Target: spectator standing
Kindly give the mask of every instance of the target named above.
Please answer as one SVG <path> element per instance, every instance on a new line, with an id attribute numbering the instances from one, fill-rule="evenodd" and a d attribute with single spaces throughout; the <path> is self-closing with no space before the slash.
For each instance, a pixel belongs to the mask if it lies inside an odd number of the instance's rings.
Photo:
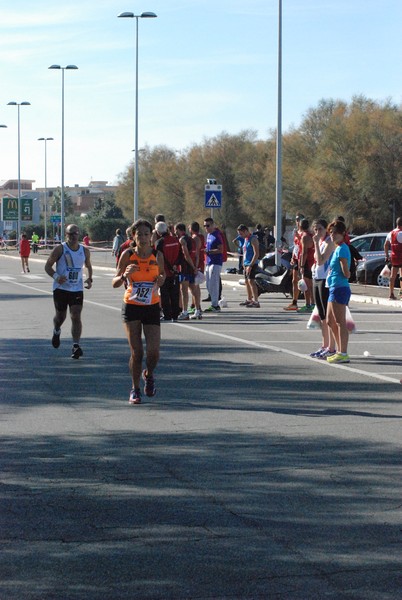
<path id="1" fill-rule="evenodd" d="M 19 252 L 21 257 L 22 269 L 22 273 L 30 272 L 28 261 L 30 254 L 31 249 L 29 240 L 28 240 L 27 236 L 24 232 L 21 236 L 19 247 Z"/>
<path id="2" fill-rule="evenodd" d="M 177 237 L 171 234 L 165 222 L 159 222 L 154 226 L 159 237 L 155 245 L 156 250 L 162 253 L 164 259 L 165 277 L 164 284 L 160 287 L 161 303 L 163 315 L 160 320 L 169 321 L 177 321 L 180 312 L 180 287 L 178 267 L 181 249 L 180 243 Z"/>
<path id="3" fill-rule="evenodd" d="M 387 236 L 384 246 L 385 256 L 387 263 L 389 260 L 389 255 L 391 259 L 391 273 L 389 287 L 389 299 L 393 300 L 397 299 L 394 294 L 395 280 L 399 270 L 401 281 L 402 279 L 402 217 L 398 217 L 396 221 L 396 228 L 391 231 Z"/>
<path id="4" fill-rule="evenodd" d="M 196 276 L 200 272 L 204 275 L 205 267 L 205 240 L 204 235 L 200 233 L 200 226 L 198 222 L 192 222 L 189 227 L 189 232 L 192 238 L 194 255 L 193 261 L 196 269 Z M 190 318 L 193 320 L 202 318 L 201 301 L 201 293 L 200 286 L 195 280 L 192 290 L 193 294 L 193 300 L 191 309 L 189 310 Z"/>
<path id="5" fill-rule="evenodd" d="M 238 228 L 238 235 L 232 241 L 232 243 L 236 245 L 238 254 L 238 274 L 243 274 L 243 252 L 244 238 L 241 234 Z"/>
<path id="6" fill-rule="evenodd" d="M 120 247 L 124 242 L 125 241 L 120 229 L 116 229 L 115 235 L 113 239 L 112 250 L 112 255 L 116 257 L 116 265 L 118 262 L 118 254 Z"/>
<path id="7" fill-rule="evenodd" d="M 305 313 L 310 313 L 314 310 L 313 295 L 312 268 L 314 261 L 314 242 L 309 227 L 309 221 L 303 218 L 300 224 L 301 233 L 300 240 L 299 276 L 305 281 L 307 288 L 304 293 L 306 302 L 305 306 L 298 309 L 298 312 Z"/>
<path id="8" fill-rule="evenodd" d="M 253 235 L 256 236 L 258 241 L 259 245 L 258 259 L 261 259 L 266 253 L 265 233 L 263 229 L 261 224 L 257 224 L 255 228 L 255 231 L 253 231 Z"/>
<path id="9" fill-rule="evenodd" d="M 157 223 L 161 222 L 165 223 L 166 222 L 165 217 L 163 214 L 156 214 L 154 218 L 155 227 L 152 232 L 151 239 L 151 244 L 154 248 L 159 236 L 156 227 Z"/>
<path id="10" fill-rule="evenodd" d="M 132 226 L 131 226 L 126 229 L 126 238 L 127 238 L 119 248 L 116 258 L 118 264 L 118 262 L 123 252 L 127 249 L 132 245 L 133 239 Z"/>
<path id="11" fill-rule="evenodd" d="M 33 231 L 31 238 L 32 246 L 32 250 L 34 254 L 38 252 L 39 238 L 38 234 L 37 234 L 34 232 Z"/>
<path id="12" fill-rule="evenodd" d="M 205 253 L 206 257 L 206 284 L 211 300 L 211 306 L 204 312 L 218 312 L 221 310 L 219 304 L 220 275 L 221 273 L 223 261 L 223 241 L 221 232 L 216 227 L 212 217 L 204 218 L 204 226 L 207 232 L 206 247 Z"/>
<path id="13" fill-rule="evenodd" d="M 90 239 L 88 234 L 85 234 L 83 238 L 83 244 L 88 247 L 90 244 Z"/>
<path id="14" fill-rule="evenodd" d="M 302 232 L 301 227 L 301 222 L 304 218 L 304 214 L 298 213 L 295 220 L 296 222 L 296 226 L 294 232 L 294 242 L 290 264 L 292 269 L 292 302 L 288 306 L 284 307 L 284 311 L 297 311 L 298 308 L 297 303 L 299 295 L 298 283 L 299 279 L 299 261 L 301 249 L 301 236 Z"/>
<path id="15" fill-rule="evenodd" d="M 314 358 L 324 359 L 335 354 L 335 340 L 333 334 L 326 321 L 329 289 L 326 285 L 326 280 L 329 270 L 329 265 L 335 246 L 327 230 L 328 222 L 323 219 L 318 219 L 313 224 L 314 235 L 313 240 L 315 251 L 315 262 L 312 269 L 313 277 L 313 294 L 316 308 L 317 308 L 321 324 L 322 342 L 321 347 L 316 351 L 309 355 Z"/>
<path id="16" fill-rule="evenodd" d="M 197 270 L 195 263 L 195 244 L 192 238 L 186 232 L 186 226 L 182 222 L 175 225 L 175 232 L 181 247 L 181 253 L 180 274 L 179 274 L 181 293 L 182 307 L 182 311 L 178 318 L 180 320 L 189 320 L 188 304 L 189 300 L 189 288 L 195 299 L 195 308 L 198 313 L 200 319 L 201 316 L 199 286 L 195 287 L 195 277 Z"/>
<path id="17" fill-rule="evenodd" d="M 349 283 L 351 255 L 349 248 L 345 241 L 346 227 L 344 223 L 340 221 L 334 221 L 329 226 L 328 230 L 332 240 L 335 245 L 335 249 L 330 260 L 330 269 L 327 278 L 327 285 L 329 288 L 329 294 L 327 312 L 327 322 L 334 336 L 337 348 L 337 352 L 332 356 L 328 356 L 326 360 L 331 363 L 349 363 L 350 359 L 347 352 L 349 333 L 346 322 L 346 308 L 350 300 L 351 292 Z"/>
<path id="18" fill-rule="evenodd" d="M 261 308 L 258 299 L 258 289 L 255 280 L 255 276 L 257 271 L 259 252 L 259 242 L 257 236 L 253 234 L 249 231 L 248 227 L 242 224 L 238 228 L 239 235 L 244 238 L 243 253 L 243 261 L 245 273 L 245 278 L 247 294 L 247 300 L 239 304 L 251 308 Z"/>

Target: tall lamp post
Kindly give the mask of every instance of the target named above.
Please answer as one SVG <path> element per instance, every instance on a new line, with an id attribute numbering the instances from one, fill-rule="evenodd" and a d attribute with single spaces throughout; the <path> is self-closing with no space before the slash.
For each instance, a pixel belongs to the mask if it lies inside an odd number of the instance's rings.
<path id="1" fill-rule="evenodd" d="M 278 7 L 279 11 L 278 20 L 278 52 L 277 101 L 277 133 L 276 156 L 276 212 L 275 227 L 276 248 L 275 261 L 277 266 L 281 265 L 281 259 L 279 249 L 281 245 L 282 231 L 282 0 L 278 0 Z"/>
<path id="2" fill-rule="evenodd" d="M 44 141 L 44 162 L 45 168 L 44 172 L 45 182 L 45 191 L 44 214 L 44 229 L 45 247 L 47 247 L 47 206 L 48 202 L 47 179 L 47 142 L 55 139 L 51 137 L 46 138 L 42 137 L 37 139 L 40 141 Z"/>
<path id="3" fill-rule="evenodd" d="M 10 101 L 7 105 L 17 106 L 18 112 L 18 212 L 17 235 L 17 247 L 19 242 L 21 234 L 21 186 L 20 165 L 20 106 L 29 106 L 30 102 L 25 101 L 20 103 L 14 101 Z"/>
<path id="4" fill-rule="evenodd" d="M 135 146 L 134 153 L 135 151 L 134 166 L 134 221 L 138 219 L 138 214 L 139 198 L 138 193 L 139 189 L 138 180 L 138 107 L 138 22 L 140 18 L 157 18 L 156 14 L 152 12 L 144 12 L 138 15 L 131 12 L 123 12 L 118 15 L 119 18 L 136 18 L 136 34 L 135 57 L 135 131 Z"/>
<path id="5" fill-rule="evenodd" d="M 62 71 L 62 120 L 61 143 L 62 150 L 61 153 L 61 223 L 60 240 L 64 242 L 65 216 L 65 210 L 64 187 L 64 70 L 76 70 L 79 68 L 75 65 L 68 65 L 64 67 L 57 65 L 51 65 L 48 69 L 56 69 Z"/>

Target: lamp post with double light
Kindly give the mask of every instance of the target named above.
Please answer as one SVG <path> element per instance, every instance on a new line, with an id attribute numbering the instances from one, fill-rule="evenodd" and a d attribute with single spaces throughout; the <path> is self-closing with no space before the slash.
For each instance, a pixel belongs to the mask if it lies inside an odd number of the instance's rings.
<path id="1" fill-rule="evenodd" d="M 157 18 L 156 14 L 152 12 L 144 12 L 138 15 L 131 12 L 123 12 L 118 15 L 119 18 L 136 18 L 136 32 L 135 55 L 135 143 L 134 172 L 134 222 L 138 217 L 139 194 L 138 175 L 138 162 L 139 164 L 138 155 L 138 22 L 140 18 Z"/>
<path id="2" fill-rule="evenodd" d="M 64 70 L 76 70 L 79 68 L 75 65 L 68 65 L 64 67 L 57 65 L 51 65 L 49 69 L 61 70 L 62 74 L 62 119 L 61 142 L 61 206 L 61 221 L 60 225 L 61 229 L 60 234 L 61 241 L 64 241 L 65 217 L 65 210 L 64 187 L 64 111 Z"/>
<path id="3" fill-rule="evenodd" d="M 21 181 L 20 168 L 21 164 L 20 139 L 20 106 L 30 106 L 30 102 L 25 101 L 19 103 L 12 101 L 7 104 L 13 106 L 17 106 L 18 112 L 18 211 L 17 234 L 17 247 L 20 241 L 21 231 Z"/>
<path id="4" fill-rule="evenodd" d="M 47 247 L 47 206 L 48 202 L 47 179 L 47 142 L 55 140 L 51 137 L 46 138 L 42 137 L 37 139 L 40 141 L 44 141 L 44 164 L 45 168 L 44 173 L 45 192 L 44 201 L 44 229 L 45 247 Z"/>

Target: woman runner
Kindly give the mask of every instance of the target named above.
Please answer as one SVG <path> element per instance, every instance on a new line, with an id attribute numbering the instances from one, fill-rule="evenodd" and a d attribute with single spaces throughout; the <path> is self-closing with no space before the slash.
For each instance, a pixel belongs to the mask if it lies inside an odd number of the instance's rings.
<path id="1" fill-rule="evenodd" d="M 112 280 L 112 288 L 117 288 L 124 284 L 126 289 L 123 297 L 122 316 L 131 352 L 129 366 L 132 379 L 132 388 L 129 398 L 129 404 L 141 404 L 141 393 L 140 388 L 141 374 L 144 381 L 144 394 L 149 397 L 155 396 L 156 391 L 155 382 L 153 374 L 159 360 L 160 340 L 160 319 L 159 296 L 158 291 L 165 281 L 164 262 L 162 253 L 154 250 L 151 246 L 152 225 L 144 219 L 139 219 L 132 225 L 133 237 L 135 247 L 131 247 L 123 252 L 118 263 L 116 276 Z M 142 331 L 144 332 L 146 347 L 146 367 L 143 371 L 143 354 Z"/>

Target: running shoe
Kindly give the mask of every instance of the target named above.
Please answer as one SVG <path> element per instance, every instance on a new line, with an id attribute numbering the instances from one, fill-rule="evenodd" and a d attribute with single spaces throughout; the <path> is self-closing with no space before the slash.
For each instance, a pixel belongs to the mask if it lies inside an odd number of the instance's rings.
<path id="1" fill-rule="evenodd" d="M 326 361 L 332 364 L 343 363 L 348 363 L 350 362 L 350 358 L 348 354 L 345 354 L 337 353 L 332 356 L 327 357 Z"/>
<path id="2" fill-rule="evenodd" d="M 189 315 L 188 311 L 184 311 L 178 316 L 178 320 L 189 320 Z"/>
<path id="3" fill-rule="evenodd" d="M 310 357 L 316 358 L 320 358 L 321 356 L 327 349 L 323 347 L 322 347 L 317 350 L 317 351 L 310 353 Z"/>
<path id="4" fill-rule="evenodd" d="M 83 352 L 81 348 L 78 344 L 74 344 L 72 348 L 72 353 L 71 358 L 75 359 L 79 359 L 79 357 L 83 356 Z"/>
<path id="5" fill-rule="evenodd" d="M 255 301 L 253 301 L 246 306 L 248 308 L 260 308 L 260 303 Z"/>
<path id="6" fill-rule="evenodd" d="M 298 308 L 297 304 L 292 303 L 285 307 L 284 306 L 283 310 L 288 311 L 297 311 L 298 309 Z"/>
<path id="7" fill-rule="evenodd" d="M 297 312 L 300 313 L 312 313 L 314 309 L 315 305 L 313 304 L 309 305 L 306 305 L 297 309 Z"/>
<path id="8" fill-rule="evenodd" d="M 211 305 L 209 308 L 205 309 L 204 313 L 205 312 L 212 312 L 210 313 L 216 312 L 220 312 L 221 310 L 220 306 L 215 306 Z"/>
<path id="9" fill-rule="evenodd" d="M 191 315 L 195 313 L 196 311 L 195 307 L 190 307 L 187 312 L 188 312 L 189 315 Z"/>
<path id="10" fill-rule="evenodd" d="M 139 388 L 133 388 L 130 393 L 129 400 L 129 404 L 133 405 L 142 403 L 141 402 L 141 393 Z"/>
<path id="11" fill-rule="evenodd" d="M 201 310 L 196 310 L 190 317 L 191 320 L 195 320 L 197 319 L 201 320 L 202 318 L 202 314 Z"/>
<path id="12" fill-rule="evenodd" d="M 155 395 L 156 394 L 156 390 L 155 383 L 153 376 L 148 376 L 145 368 L 142 373 L 142 377 L 145 385 L 144 386 L 144 394 L 149 397 L 151 397 Z"/>
<path id="13" fill-rule="evenodd" d="M 53 334 L 51 342 L 52 342 L 52 346 L 57 349 L 60 345 L 60 337 L 61 331 L 58 332 L 60 333 L 55 333 L 55 331 L 54 330 Z"/>
<path id="14" fill-rule="evenodd" d="M 331 357 L 335 355 L 336 353 L 336 351 L 328 348 L 325 348 L 322 352 L 318 358 L 324 360 L 325 360 L 329 357 Z"/>
<path id="15" fill-rule="evenodd" d="M 246 300 L 244 301 L 239 303 L 239 306 L 247 306 L 252 303 L 252 300 Z"/>

